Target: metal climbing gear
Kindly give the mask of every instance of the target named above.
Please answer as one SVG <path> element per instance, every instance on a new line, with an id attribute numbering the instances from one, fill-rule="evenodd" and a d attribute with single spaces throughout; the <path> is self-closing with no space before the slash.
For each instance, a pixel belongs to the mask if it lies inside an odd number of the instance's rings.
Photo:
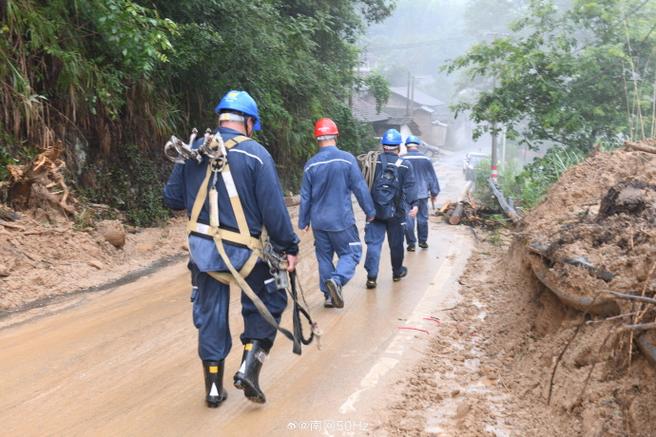
<path id="1" fill-rule="evenodd" d="M 226 160 L 226 150 L 221 136 L 217 134 L 213 136 L 209 127 L 205 132 L 204 141 L 197 149 L 193 149 L 192 146 L 198 135 L 198 130 L 194 128 L 190 137 L 188 145 L 180 139 L 173 135 L 165 145 L 164 150 L 165 156 L 171 161 L 177 164 L 184 164 L 186 160 L 194 160 L 199 163 L 202 162 L 203 156 L 207 156 L 212 161 L 222 162 Z"/>
<path id="2" fill-rule="evenodd" d="M 269 324 L 293 342 L 293 352 L 301 355 L 301 343 L 310 344 L 303 342 L 302 333 L 299 337 L 278 324 L 268 309 L 246 281 L 259 259 L 263 259 L 275 273 L 274 277 L 279 288 L 291 294 L 294 301 L 294 311 L 304 313 L 310 324 L 314 325 L 307 310 L 297 303 L 297 297 L 291 290 L 295 289 L 294 280 L 290 289 L 286 268 L 286 256 L 275 251 L 263 232 L 260 238 L 251 235 L 241 201 L 228 163 L 227 154 L 229 150 L 250 138 L 239 134 L 224 143 L 220 133 L 206 132 L 203 144 L 197 150 L 173 136 L 165 146 L 165 155 L 174 162 L 184 164 L 185 160 L 195 160 L 200 163 L 205 155 L 209 158 L 205 177 L 195 198 L 187 228 L 189 234 L 195 233 L 209 237 L 214 240 L 218 252 L 230 272 L 206 272 L 214 279 L 224 284 L 236 283 L 253 303 L 260 314 Z M 238 232 L 226 229 L 220 227 L 218 193 L 215 185 L 220 175 L 229 197 L 232 210 L 237 222 Z M 233 265 L 225 250 L 224 242 L 245 246 L 251 250 L 251 255 L 239 271 Z M 209 204 L 210 225 L 198 222 L 198 218 L 207 200 Z M 198 131 L 194 129 L 190 138 L 190 145 L 195 139 Z"/>

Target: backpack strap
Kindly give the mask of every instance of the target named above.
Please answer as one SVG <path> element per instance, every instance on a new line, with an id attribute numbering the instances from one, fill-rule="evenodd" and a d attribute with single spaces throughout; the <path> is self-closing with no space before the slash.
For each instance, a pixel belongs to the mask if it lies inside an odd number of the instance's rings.
<path id="1" fill-rule="evenodd" d="M 381 162 L 381 171 L 385 171 L 388 164 L 387 158 L 385 154 L 383 153 L 380 154 Z"/>
<path id="2" fill-rule="evenodd" d="M 398 158 L 394 165 L 398 168 L 400 167 L 403 161 L 403 159 L 402 158 Z"/>

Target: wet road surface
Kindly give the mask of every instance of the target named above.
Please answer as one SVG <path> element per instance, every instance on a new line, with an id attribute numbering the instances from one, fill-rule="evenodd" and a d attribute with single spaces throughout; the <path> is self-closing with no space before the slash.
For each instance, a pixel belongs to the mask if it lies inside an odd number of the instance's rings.
<path id="1" fill-rule="evenodd" d="M 242 329 L 239 296 L 233 289 L 230 314 L 234 348 L 226 362 L 227 401 L 217 410 L 205 408 L 201 366 L 196 354 L 196 332 L 191 322 L 189 274 L 182 262 L 114 290 L 77 298 L 74 304 L 54 307 L 38 317 L 0 330 L 0 420 L 3 435 L 299 435 L 358 435 L 371 430 L 385 413 L 385 406 L 394 394 L 396 384 L 403 384 L 404 372 L 417 360 L 429 333 L 439 333 L 439 322 L 426 319 L 457 303 L 457 280 L 473 246 L 466 228 L 446 226 L 433 217 L 428 249 L 406 255 L 409 276 L 397 284 L 392 282 L 386 245 L 377 290 L 365 290 L 366 275 L 361 265 L 354 280 L 344 289 L 345 309 L 323 309 L 310 234 L 301 234 L 303 259 L 298 269 L 312 313 L 324 332 L 319 351 L 314 344 L 305 348 L 302 357 L 291 354 L 291 343 L 280 336 L 262 370 L 261 383 L 268 400 L 264 407 L 250 403 L 231 384 L 233 373 L 238 369 L 241 352 L 238 336 Z M 442 201 L 455 198 L 460 187 L 460 158 L 452 156 L 437 166 L 443 187 Z M 288 309 L 282 324 L 291 327 Z"/>

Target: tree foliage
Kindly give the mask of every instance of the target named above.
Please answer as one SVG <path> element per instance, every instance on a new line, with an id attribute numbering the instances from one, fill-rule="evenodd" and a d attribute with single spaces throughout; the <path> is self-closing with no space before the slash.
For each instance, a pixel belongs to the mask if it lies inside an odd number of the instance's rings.
<path id="1" fill-rule="evenodd" d="M 588 151 L 598 142 L 616 143 L 625 137 L 643 137 L 655 134 L 656 124 L 654 98 L 656 71 L 656 33 L 653 26 L 656 21 L 656 3 L 642 0 L 572 0 L 569 8 L 559 7 L 553 0 L 531 0 L 524 16 L 512 24 L 510 34 L 475 46 L 448 66 L 449 71 L 466 70 L 471 80 L 479 86 L 480 93 L 477 101 L 460 103 L 455 107 L 459 111 L 471 111 L 471 118 L 480 125 L 479 132 L 490 129 L 491 122 L 506 125 L 509 134 L 532 146 L 545 142 L 554 142 Z"/>
<path id="2" fill-rule="evenodd" d="M 377 114 L 381 112 L 382 108 L 388 101 L 390 97 L 391 93 L 388 82 L 383 75 L 375 71 L 365 78 L 365 83 L 368 88 L 371 92 L 375 99 L 376 103 L 376 108 Z"/>
<path id="3" fill-rule="evenodd" d="M 78 162 L 76 149 L 82 148 L 92 160 L 122 160 L 125 145 L 136 144 L 153 160 L 160 160 L 162 140 L 175 132 L 185 136 L 192 127 L 213 127 L 216 122 L 212 107 L 229 88 L 245 89 L 254 96 L 260 107 L 264 129 L 257 138 L 268 147 L 287 177 L 287 185 L 293 185 L 295 175 L 313 150 L 312 121 L 322 116 L 332 116 L 340 125 L 343 144 L 355 151 L 362 149 L 371 133 L 352 118 L 348 105 L 349 94 L 357 80 L 354 71 L 358 56 L 355 41 L 369 23 L 382 21 L 393 9 L 395 0 L 258 0 L 250 2 L 223 0 L 7 0 L 0 3 L 0 148 L 14 155 L 27 146 L 45 146 L 57 140 L 66 142 L 70 167 L 80 173 L 98 168 Z"/>

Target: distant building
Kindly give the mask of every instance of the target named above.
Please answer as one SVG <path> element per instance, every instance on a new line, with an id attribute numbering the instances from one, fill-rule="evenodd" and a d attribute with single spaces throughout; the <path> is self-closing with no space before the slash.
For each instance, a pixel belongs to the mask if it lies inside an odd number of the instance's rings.
<path id="1" fill-rule="evenodd" d="M 398 129 L 405 139 L 410 134 L 420 136 L 424 142 L 431 146 L 443 147 L 446 143 L 448 125 L 439 120 L 442 115 L 448 118 L 448 107 L 444 102 L 416 89 L 412 90 L 408 99 L 406 87 L 390 87 L 390 97 L 386 105 L 377 113 L 375 106 L 375 98 L 368 91 L 353 98 L 352 112 L 358 120 L 372 124 L 377 136 L 381 136 L 386 129 L 393 128 Z"/>

